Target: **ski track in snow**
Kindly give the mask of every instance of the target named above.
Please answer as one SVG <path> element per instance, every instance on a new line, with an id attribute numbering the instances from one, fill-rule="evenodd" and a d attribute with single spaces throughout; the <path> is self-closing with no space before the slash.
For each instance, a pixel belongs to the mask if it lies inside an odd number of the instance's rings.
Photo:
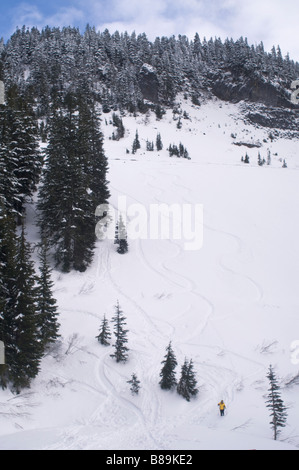
<path id="1" fill-rule="evenodd" d="M 237 416 L 231 412 L 238 399 L 239 390 L 246 384 L 256 389 L 255 381 L 266 375 L 265 363 L 231 346 L 218 325 L 219 305 L 210 292 L 206 292 L 197 279 L 189 276 L 184 269 L 185 252 L 179 240 L 165 240 L 163 254 L 159 253 L 152 257 L 145 240 L 137 239 L 134 243 L 134 255 L 145 279 L 152 279 L 155 287 L 161 285 L 161 290 L 152 295 L 156 302 L 147 306 L 139 292 L 135 292 L 130 284 L 128 290 L 122 284 L 116 268 L 118 259 L 109 243 L 97 242 L 94 265 L 80 279 L 77 292 L 78 300 L 88 298 L 109 287 L 109 295 L 125 305 L 124 314 L 131 307 L 138 318 L 138 327 L 130 325 L 130 333 L 134 341 L 130 341 L 130 359 L 126 365 L 118 364 L 110 358 L 111 348 L 104 348 L 82 336 L 73 345 L 69 356 L 65 355 L 59 360 L 63 364 L 44 373 L 43 380 L 49 388 L 48 393 L 59 400 L 62 392 L 51 385 L 56 379 L 62 390 L 68 388 L 77 396 L 82 392 L 90 396 L 91 404 L 81 417 L 71 420 L 57 431 L 57 438 L 43 448 L 50 449 L 168 449 L 180 442 L 200 449 L 201 437 L 188 433 L 185 437 L 183 430 L 190 426 L 222 431 L 226 425 L 219 417 L 217 404 L 221 398 L 226 402 L 230 430 L 235 432 L 250 429 L 255 417 Z M 241 285 L 247 302 L 257 307 L 265 299 L 264 287 L 246 272 L 246 260 L 255 261 L 253 251 L 243 239 L 231 231 L 206 223 L 204 218 L 204 229 L 215 236 L 218 244 L 229 248 L 223 253 L 218 253 L 213 261 L 227 283 L 235 281 Z M 197 200 L 196 187 L 188 186 L 179 172 L 182 159 L 172 159 L 169 173 L 163 163 L 158 171 L 155 163 L 146 174 L 141 164 L 137 174 L 145 180 L 143 191 L 145 201 L 139 197 L 138 189 L 125 183 L 123 193 L 133 202 L 145 205 L 148 196 L 151 203 L 169 202 L 169 194 L 175 195 L 177 202 L 192 204 Z M 176 402 L 172 394 L 162 393 L 158 385 L 160 365 L 165 353 L 164 349 L 171 339 L 180 364 L 186 355 L 190 355 L 198 372 L 199 395 L 190 406 L 183 401 Z M 0 413 L 4 417 L 15 419 L 15 428 L 26 429 L 26 423 L 34 419 L 34 408 L 39 406 L 35 392 L 21 395 L 0 405 Z M 73 303 L 71 307 L 61 306 L 61 314 L 76 317 L 78 332 L 81 319 L 100 323 L 103 314 Z M 141 390 L 138 397 L 131 397 L 126 383 L 134 369 L 141 380 Z M 182 299 L 172 315 L 159 315 L 152 306 L 163 304 L 171 308 L 173 299 L 177 296 Z M 192 160 L 187 164 L 232 167 L 241 167 L 241 163 L 209 162 L 199 163 Z M 138 159 L 110 158 L 116 164 L 138 165 Z M 175 402 L 175 419 L 169 417 L 168 398 Z M 111 194 L 120 194 L 122 189 L 110 184 Z M 56 292 L 62 295 L 67 289 L 58 285 Z M 68 350 L 67 338 L 63 338 L 63 349 Z M 76 375 L 80 368 L 84 369 L 81 376 Z M 209 216 L 204 207 L 204 216 Z"/>
<path id="2" fill-rule="evenodd" d="M 207 315 L 204 325 L 199 325 L 190 337 L 186 339 L 185 343 L 192 345 L 192 337 L 199 337 L 208 325 L 212 327 L 218 336 L 222 351 L 229 354 L 230 357 L 236 357 L 257 366 L 258 368 L 253 375 L 258 374 L 266 369 L 262 363 L 258 363 L 247 357 L 234 352 L 225 346 L 222 336 L 211 321 L 215 313 L 215 306 L 211 300 L 198 291 L 198 287 L 195 281 L 167 266 L 168 259 L 160 264 L 159 269 L 154 268 L 148 261 L 144 252 L 141 247 L 142 259 L 150 269 L 159 274 L 163 279 L 167 278 L 174 285 L 182 288 L 185 282 L 185 289 L 190 293 L 207 304 L 210 311 Z M 227 369 L 223 378 L 223 367 L 216 366 L 217 373 L 207 374 L 207 377 L 203 372 L 202 362 L 200 366 L 201 375 L 204 379 L 204 382 L 210 384 L 214 382 L 212 389 L 216 391 L 214 397 L 216 401 L 219 396 L 224 396 L 226 403 L 231 403 L 234 395 L 234 388 L 239 385 L 239 377 L 232 360 L 230 360 L 231 365 L 231 369 Z M 262 286 L 249 276 L 241 272 L 235 271 L 229 267 L 224 261 L 225 255 L 221 255 L 218 259 L 219 264 L 224 271 L 236 277 L 240 277 L 252 284 L 256 291 L 256 295 L 253 301 L 257 302 L 261 302 L 263 298 L 263 290 Z M 234 234 L 208 225 L 204 221 L 204 228 L 222 236 L 228 237 L 233 240 L 237 247 L 236 257 L 246 251 L 246 246 L 242 239 Z M 183 197 L 182 202 L 190 204 L 197 199 L 192 196 L 192 192 L 190 188 L 181 183 L 181 177 L 177 174 L 172 177 L 171 184 L 187 192 L 191 195 L 190 199 Z M 163 203 L 163 191 L 160 187 L 148 182 L 146 183 L 157 193 L 154 199 L 159 203 Z M 174 257 L 178 257 L 183 255 L 183 248 L 174 241 L 170 239 L 170 243 L 175 245 L 178 250 Z M 200 350 L 204 346 L 199 342 L 194 345 Z M 154 175 L 145 175 L 153 181 L 156 179 Z M 214 381 L 214 376 L 221 377 L 221 380 Z M 162 172 L 165 177 L 170 177 L 168 173 Z M 248 379 L 252 375 L 251 374 L 243 378 Z M 176 282 L 179 277 L 180 282 Z M 210 363 L 207 370 L 211 367 Z M 185 311 L 182 316 L 186 315 Z M 219 392 L 222 388 L 223 392 Z"/>
<path id="3" fill-rule="evenodd" d="M 160 276 L 163 280 L 167 279 L 168 283 L 176 289 L 183 290 L 195 299 L 191 306 L 185 311 L 181 315 L 187 323 L 186 313 L 192 309 L 202 312 L 202 303 L 205 303 L 208 311 L 204 319 L 200 318 L 198 324 L 189 337 L 185 338 L 183 342 L 179 342 L 181 355 L 183 355 L 183 348 L 184 344 L 191 344 L 193 338 L 199 338 L 209 323 L 217 333 L 223 351 L 231 355 L 235 354 L 226 347 L 220 334 L 215 327 L 210 321 L 215 312 L 215 307 L 212 301 L 199 292 L 195 281 L 187 276 L 168 267 L 167 263 L 183 255 L 183 248 L 171 238 L 169 242 L 176 250 L 174 254 L 165 261 L 159 262 L 157 266 L 153 266 L 147 258 L 143 246 L 142 240 L 138 239 L 136 244 L 137 248 L 137 253 L 142 264 L 148 269 L 156 275 Z M 234 393 L 234 388 L 239 384 L 238 375 L 232 360 L 230 360 L 231 365 L 231 369 L 225 369 L 220 366 L 216 366 L 217 372 L 212 375 L 220 378 L 211 386 L 215 403 L 220 396 L 225 397 L 226 402 L 230 403 L 233 399 Z M 233 234 L 224 231 L 211 228 L 205 225 L 205 227 L 221 235 L 231 237 L 238 245 L 239 250 L 243 246 L 242 241 Z M 152 197 L 158 203 L 163 203 L 163 190 L 147 180 L 147 184 L 159 194 Z M 211 383 L 211 374 L 205 373 L 201 363 L 201 379 L 206 383 Z M 132 200 L 140 204 L 142 202 L 130 193 L 126 192 L 126 195 Z M 221 263 L 224 269 L 237 276 L 243 276 L 242 274 L 233 271 Z M 260 294 L 261 291 L 255 283 L 248 276 L 244 276 L 249 282 L 252 282 Z M 198 349 L 198 353 L 195 357 L 195 362 L 200 353 L 201 346 L 200 342 L 195 345 Z M 191 190 L 175 182 L 173 177 L 172 183 L 181 188 Z M 147 177 L 155 181 L 154 175 L 146 175 Z M 210 414 L 210 406 L 204 414 Z M 117 285 L 118 293 L 124 294 Z M 191 202 L 184 198 L 184 202 L 189 203 Z M 178 350 L 178 341 L 175 348 Z M 137 308 L 143 310 L 138 304 Z M 173 335 L 175 332 L 175 327 L 173 327 Z M 259 295 L 258 300 L 263 296 Z M 243 357 L 245 361 L 249 359 Z M 175 178 L 179 178 L 176 174 Z M 199 304 L 199 308 L 195 307 Z M 111 279 L 114 284 L 116 283 Z"/>

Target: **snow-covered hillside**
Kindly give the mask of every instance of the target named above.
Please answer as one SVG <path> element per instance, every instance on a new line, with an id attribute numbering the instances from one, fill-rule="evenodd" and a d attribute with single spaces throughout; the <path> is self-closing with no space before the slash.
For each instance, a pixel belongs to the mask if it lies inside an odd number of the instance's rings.
<path id="1" fill-rule="evenodd" d="M 181 128 L 177 129 L 178 115 L 169 110 L 159 122 L 154 114 L 122 117 L 126 132 L 125 137 L 118 141 L 112 140 L 111 114 L 102 115 L 102 130 L 105 136 L 105 150 L 108 158 L 111 204 L 117 208 L 119 196 L 126 196 L 128 205 L 141 204 L 149 211 L 150 204 L 204 204 L 203 247 L 199 250 L 185 250 L 185 240 L 129 239 L 129 253 L 119 256 L 112 240 L 98 241 L 93 265 L 84 273 L 63 274 L 53 270 L 54 294 L 58 302 L 61 340 L 43 360 L 41 371 L 29 389 L 15 396 L 6 390 L 0 393 L 0 449 L 134 449 L 138 450 L 233 449 L 295 449 L 299 446 L 298 405 L 298 385 L 286 386 L 299 373 L 298 354 L 291 350 L 292 343 L 299 340 L 299 253 L 298 186 L 299 158 L 298 141 L 282 138 L 271 141 L 268 130 L 244 123 L 239 106 L 213 100 L 197 108 L 182 98 L 177 100 L 180 111 L 186 111 Z M 199 387 L 199 395 L 188 403 L 175 392 L 162 391 L 159 386 L 161 363 L 170 340 L 178 361 L 177 376 L 186 357 L 193 360 Z M 104 313 L 111 321 L 118 300 L 127 319 L 129 358 L 127 364 L 117 364 L 110 356 L 114 348 L 100 346 L 96 339 Z M 282 397 L 288 408 L 288 421 L 278 442 L 273 441 L 269 415 L 265 402 L 268 386 L 266 375 L 271 363 L 280 379 Z M 167 146 L 181 143 L 188 149 L 190 160 L 168 156 Z M 37 241 L 34 206 L 29 206 L 27 231 L 30 242 Z M 135 372 L 141 383 L 140 394 L 132 397 L 127 382 Z M 160 132 L 164 150 L 146 152 L 146 140 L 154 141 Z M 271 165 L 257 166 L 258 151 L 266 160 L 268 148 L 271 152 Z M 129 153 L 137 130 L 142 148 L 135 154 Z M 227 403 L 227 414 L 220 419 L 217 403 L 222 399 Z M 247 151 L 250 158 L 250 165 L 240 162 Z M 262 145 L 258 147 L 237 146 L 237 142 Z M 289 168 L 281 168 L 285 158 Z"/>

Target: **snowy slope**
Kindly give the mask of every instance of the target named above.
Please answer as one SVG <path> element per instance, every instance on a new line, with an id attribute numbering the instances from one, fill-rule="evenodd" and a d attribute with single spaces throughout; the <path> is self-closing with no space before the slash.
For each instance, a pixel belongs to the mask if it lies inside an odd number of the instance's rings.
<path id="1" fill-rule="evenodd" d="M 54 270 L 55 292 L 60 311 L 61 341 L 42 361 L 42 370 L 28 391 L 16 397 L 8 391 L 1 391 L 0 449 L 167 449 L 296 449 L 299 445 L 298 411 L 298 385 L 284 386 L 299 372 L 299 365 L 292 361 L 291 343 L 299 339 L 299 298 L 298 293 L 299 263 L 298 178 L 299 164 L 298 141 L 282 139 L 270 143 L 267 129 L 258 129 L 243 122 L 239 107 L 214 100 L 198 108 L 179 98 L 180 108 L 188 113 L 190 119 L 182 119 L 182 129 L 177 129 L 171 110 L 158 122 L 154 114 L 122 117 L 127 134 L 118 142 L 109 139 L 114 129 L 110 123 L 111 114 L 102 116 L 106 153 L 109 159 L 109 176 L 112 206 L 117 206 L 119 196 L 126 195 L 128 204 L 143 204 L 148 210 L 151 204 L 204 204 L 204 238 L 202 250 L 186 252 L 183 240 L 129 240 L 129 253 L 123 256 L 117 254 L 112 240 L 98 241 L 94 261 L 88 272 L 64 274 Z M 158 386 L 161 363 L 170 339 L 178 361 L 177 376 L 185 358 L 193 359 L 199 386 L 199 396 L 189 403 L 175 393 L 162 391 Z M 116 364 L 110 357 L 113 347 L 101 347 L 95 338 L 104 314 L 111 320 L 117 299 L 127 319 L 130 354 L 127 364 Z M 288 426 L 283 430 L 280 442 L 273 442 L 265 400 L 268 384 L 266 373 L 271 363 L 281 379 L 283 401 L 289 406 Z M 181 142 L 188 150 L 191 160 L 169 157 L 166 147 Z M 164 149 L 159 152 L 145 152 L 145 140 L 156 140 L 157 131 L 161 134 Z M 135 371 L 141 383 L 139 397 L 132 397 L 127 382 Z M 33 242 L 37 240 L 34 218 L 34 205 L 28 208 L 28 234 Z M 271 166 L 258 167 L 257 162 L 258 150 L 266 159 L 268 147 L 272 155 Z M 135 155 L 125 153 L 130 149 L 137 129 L 142 147 Z M 262 143 L 260 149 L 234 146 L 234 141 Z M 217 404 L 222 398 L 227 404 L 226 418 L 219 418 Z M 250 166 L 239 161 L 246 151 L 251 158 Z M 284 157 L 289 165 L 287 169 L 281 168 Z"/>

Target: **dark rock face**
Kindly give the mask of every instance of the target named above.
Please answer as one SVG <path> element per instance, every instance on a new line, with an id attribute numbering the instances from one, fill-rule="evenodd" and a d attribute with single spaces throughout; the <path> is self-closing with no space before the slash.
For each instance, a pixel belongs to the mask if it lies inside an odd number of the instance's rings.
<path id="1" fill-rule="evenodd" d="M 259 103 L 276 108 L 287 108 L 291 109 L 295 107 L 286 96 L 282 89 L 278 89 L 271 83 L 252 78 L 247 78 L 243 80 L 233 81 L 225 79 L 217 79 L 212 85 L 212 92 L 220 99 L 236 103 L 243 100 L 255 103 Z"/>
<path id="2" fill-rule="evenodd" d="M 290 110 L 279 108 L 263 108 L 265 109 L 260 109 L 248 113 L 247 118 L 252 122 L 259 125 L 264 127 L 268 127 L 274 129 L 291 130 L 298 131 L 299 127 L 299 110 Z"/>
<path id="3" fill-rule="evenodd" d="M 244 110 L 247 119 L 253 123 L 268 128 L 294 131 L 298 131 L 299 127 L 299 106 L 294 105 L 291 101 L 287 91 L 281 86 L 276 86 L 272 83 L 257 77 L 243 75 L 237 76 L 227 73 L 211 77 L 210 84 L 213 94 L 221 100 L 237 103 L 243 101 L 245 102 Z"/>
<path id="4" fill-rule="evenodd" d="M 154 103 L 158 103 L 159 83 L 157 74 L 153 66 L 144 63 L 140 70 L 139 75 L 139 86 L 144 99 L 148 100 Z"/>

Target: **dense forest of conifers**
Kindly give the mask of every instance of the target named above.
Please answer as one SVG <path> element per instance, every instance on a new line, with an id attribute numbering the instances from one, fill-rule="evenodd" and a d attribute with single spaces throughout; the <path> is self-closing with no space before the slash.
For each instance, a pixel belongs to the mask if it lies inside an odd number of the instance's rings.
<path id="1" fill-rule="evenodd" d="M 271 52 L 266 52 L 262 43 L 252 46 L 243 37 L 236 41 L 230 39 L 222 40 L 218 38 L 207 40 L 196 35 L 192 41 L 185 36 L 156 38 L 153 42 L 148 40 L 146 34 L 137 35 L 117 32 L 110 34 L 108 30 L 97 32 L 94 27 L 87 26 L 83 35 L 77 28 L 67 27 L 62 29 L 46 27 L 40 32 L 36 27 L 30 30 L 25 27 L 16 31 L 6 43 L 0 41 L 0 75 L 8 88 L 17 84 L 27 101 L 35 104 L 39 116 L 47 115 L 53 94 L 63 90 L 76 89 L 83 81 L 93 93 L 95 99 L 103 105 L 104 109 L 117 108 L 142 111 L 144 104 L 140 73 L 143 64 L 149 64 L 154 70 L 157 81 L 157 101 L 161 104 L 171 104 L 178 92 L 187 91 L 190 96 L 198 97 L 201 90 L 210 85 L 212 81 L 230 73 L 234 77 L 246 76 L 255 79 L 274 82 L 288 88 L 292 80 L 299 77 L 299 64 L 294 62 L 288 55 L 283 55 L 279 46 L 272 48 Z"/>
<path id="2" fill-rule="evenodd" d="M 245 39 L 223 41 L 219 39 L 201 40 L 197 34 L 192 42 L 184 36 L 157 39 L 151 43 L 145 35 L 98 32 L 88 26 L 82 35 L 77 28 L 18 29 L 7 42 L 0 41 L 0 79 L 5 85 L 5 104 L 0 104 L 0 340 L 5 342 L 6 366 L 0 366 L 0 384 L 17 392 L 30 385 L 31 380 L 37 375 L 44 352 L 58 337 L 57 309 L 52 294 L 51 271 L 49 265 L 49 250 L 57 267 L 64 272 L 74 270 L 85 271 L 92 260 L 95 243 L 95 208 L 109 200 L 109 193 L 107 177 L 108 163 L 103 150 L 103 138 L 100 128 L 99 112 L 118 111 L 143 112 L 149 107 L 157 107 L 171 105 L 179 92 L 184 92 L 197 104 L 203 91 L 209 88 L 214 80 L 229 76 L 231 80 L 245 77 L 289 88 L 291 82 L 299 76 L 299 64 L 292 61 L 289 56 L 283 57 L 279 46 L 267 54 L 262 44 L 250 46 Z M 40 231 L 40 261 L 38 269 L 32 262 L 32 248 L 26 239 L 26 204 L 35 194 L 37 198 L 37 220 Z M 40 141 L 45 143 L 45 152 L 40 151 Z"/>

